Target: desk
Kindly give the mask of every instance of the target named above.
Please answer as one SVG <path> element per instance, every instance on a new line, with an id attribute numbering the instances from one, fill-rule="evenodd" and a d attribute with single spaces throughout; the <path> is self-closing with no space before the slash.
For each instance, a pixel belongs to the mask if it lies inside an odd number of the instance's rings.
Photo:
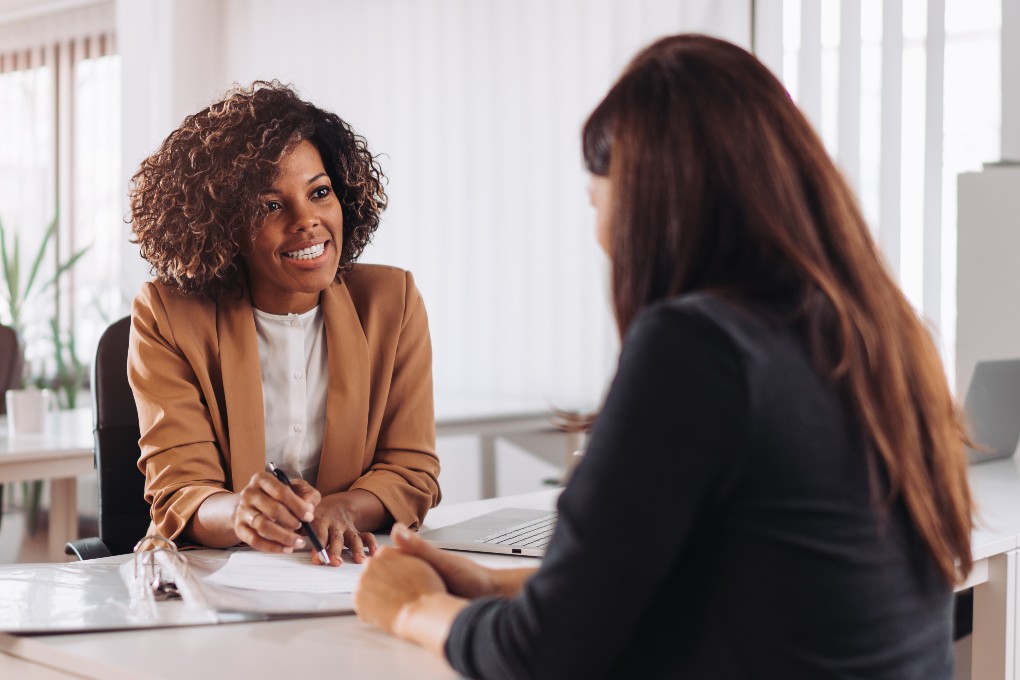
<path id="1" fill-rule="evenodd" d="M 30 637 L 0 634 L 0 671 L 3 677 L 50 678 L 179 678 L 180 663 L 186 663 L 189 680 L 232 676 L 256 678 L 293 674 L 343 673 L 351 677 L 436 679 L 445 680 L 457 677 L 444 663 L 425 651 L 384 634 L 348 616 L 170 629 Z M 961 588 L 973 587 L 975 592 L 972 680 L 1018 680 L 1020 669 L 1015 661 L 1017 625 L 1020 539 L 1020 461 L 1008 460 L 974 466 L 969 473 L 983 523 L 973 534 L 975 565 L 971 578 Z M 559 490 L 547 490 L 529 494 L 444 506 L 431 510 L 425 527 L 437 527 L 508 505 L 543 509 L 552 507 Z M 477 560 L 497 567 L 536 563 L 532 558 L 477 555 Z"/>
<path id="2" fill-rule="evenodd" d="M 978 526 L 973 533 L 972 546 L 975 563 L 974 572 L 963 587 L 974 586 L 974 630 L 972 640 L 972 679 L 989 678 L 1019 680 L 1020 668 L 1017 658 L 1017 638 L 1020 633 L 1018 594 L 1020 559 L 1020 459 L 1015 457 L 971 466 L 969 476 L 978 514 Z"/>
<path id="3" fill-rule="evenodd" d="M 89 474 L 94 471 L 91 409 L 47 413 L 44 432 L 39 434 L 9 434 L 5 417 L 0 417 L 0 483 L 42 479 L 50 481 L 49 538 L 49 554 L 52 561 L 64 561 L 64 546 L 66 542 L 78 538 L 77 497 L 76 477 L 80 475 Z"/>
<path id="4" fill-rule="evenodd" d="M 496 466 L 496 439 L 514 435 L 562 431 L 554 425 L 552 408 L 547 404 L 530 400 L 486 397 L 455 397 L 438 395 L 436 399 L 436 431 L 437 439 L 444 436 L 461 435 L 477 436 L 479 440 L 480 470 L 480 494 L 483 499 L 495 497 L 497 493 Z M 581 433 L 565 433 L 565 444 L 562 468 L 565 475 L 570 468 L 572 453 L 581 448 Z"/>
<path id="5" fill-rule="evenodd" d="M 35 480 L 48 480 L 50 484 L 49 531 L 49 560 L 65 562 L 64 544 L 78 538 L 77 494 L 76 477 L 94 472 L 92 411 L 88 408 L 48 413 L 44 432 L 40 434 L 8 434 L 5 417 L 0 416 L 0 482 Z M 449 398 L 438 401 L 436 428 L 437 436 L 468 435 L 478 436 L 480 441 L 482 496 L 487 499 L 496 495 L 495 443 L 498 438 L 519 434 L 556 431 L 548 408 L 531 401 L 485 398 Z M 579 435 L 567 435 L 564 471 L 569 463 L 569 454 L 580 447 Z"/>
<path id="6" fill-rule="evenodd" d="M 188 628 L 31 637 L 0 635 L 0 666 L 6 677 L 65 678 L 64 670 L 99 678 L 177 678 L 179 669 L 173 662 L 158 662 L 174 650 L 172 658 L 187 659 L 190 679 L 221 678 L 227 673 L 242 677 L 275 677 L 280 673 L 320 674 L 323 668 L 338 669 L 352 677 L 446 679 L 457 677 L 449 668 L 429 653 L 361 624 L 355 617 L 339 617 Z M 970 580 L 960 588 L 975 587 L 975 615 L 972 679 L 1015 679 L 1014 640 L 1017 630 L 1017 551 L 1020 539 L 1020 476 L 1016 461 L 1009 460 L 972 467 L 971 482 L 985 524 L 974 532 L 975 569 Z M 444 506 L 431 510 L 425 526 L 432 529 L 506 505 L 539 508 L 552 508 L 559 490 L 548 490 L 530 494 Z M 536 563 L 531 558 L 478 555 L 478 560 L 498 567 Z"/>
<path id="7" fill-rule="evenodd" d="M 175 680 L 185 676 L 190 680 L 237 678 L 328 677 L 372 678 L 376 680 L 451 680 L 458 677 L 442 660 L 414 645 L 396 639 L 347 615 L 333 617 L 195 627 L 28 637 L 0 634 L 0 677 L 23 678 L 99 678 L 109 680 L 145 678 Z M 551 490 L 529 494 L 440 507 L 430 511 L 426 525 L 431 529 L 504 506 L 551 508 L 559 491 Z M 498 566 L 535 565 L 534 558 L 487 555 L 478 555 L 479 561 Z"/>

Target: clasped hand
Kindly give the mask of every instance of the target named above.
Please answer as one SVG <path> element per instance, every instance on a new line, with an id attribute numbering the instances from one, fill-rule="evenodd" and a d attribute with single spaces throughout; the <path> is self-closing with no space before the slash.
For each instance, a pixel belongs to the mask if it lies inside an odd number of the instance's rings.
<path id="1" fill-rule="evenodd" d="M 344 492 L 324 497 L 305 480 L 295 479 L 289 488 L 268 472 L 263 471 L 255 474 L 238 495 L 239 499 L 233 514 L 233 528 L 237 538 L 257 550 L 276 553 L 289 553 L 296 549 L 310 548 L 315 563 L 321 563 L 307 538 L 302 535 L 301 521 L 308 522 L 330 556 L 330 565 L 337 566 L 342 564 L 341 553 L 345 546 L 350 548 L 355 562 L 364 562 L 366 549 L 370 555 L 376 552 L 376 542 L 373 533 L 359 531 Z"/>
<path id="2" fill-rule="evenodd" d="M 409 639 L 417 637 L 405 630 L 400 630 L 399 621 L 408 608 L 428 594 L 447 593 L 457 598 L 471 599 L 500 592 L 493 571 L 462 556 L 449 553 L 436 548 L 413 533 L 404 524 L 395 524 L 391 532 L 393 547 L 383 547 L 373 559 L 369 560 L 360 578 L 354 594 L 355 609 L 360 618 L 387 631 Z M 455 609 L 464 605 L 462 601 Z"/>

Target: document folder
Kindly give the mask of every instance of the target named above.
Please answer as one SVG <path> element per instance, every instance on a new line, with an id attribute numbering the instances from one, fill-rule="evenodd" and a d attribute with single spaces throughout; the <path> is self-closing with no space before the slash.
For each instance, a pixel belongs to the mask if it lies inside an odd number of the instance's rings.
<path id="1" fill-rule="evenodd" d="M 238 589 L 214 583 L 204 578 L 225 565 L 232 551 L 217 550 L 178 551 L 171 541 L 161 545 L 157 542 L 154 548 L 133 553 L 127 560 L 113 561 L 109 558 L 94 562 L 7 565 L 0 567 L 0 631 L 22 634 L 43 634 L 203 625 L 276 619 L 349 614 L 353 613 L 352 595 L 348 593 L 283 593 Z"/>

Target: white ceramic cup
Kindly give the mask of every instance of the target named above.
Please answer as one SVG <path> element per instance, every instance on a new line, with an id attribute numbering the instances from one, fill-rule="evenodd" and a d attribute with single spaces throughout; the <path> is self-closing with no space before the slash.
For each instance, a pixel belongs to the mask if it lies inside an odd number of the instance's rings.
<path id="1" fill-rule="evenodd" d="M 10 434 L 23 434 L 40 433 L 44 430 L 45 416 L 53 401 L 53 395 L 49 389 L 21 389 L 19 390 L 7 390 L 6 395 L 6 403 L 8 430 Z"/>

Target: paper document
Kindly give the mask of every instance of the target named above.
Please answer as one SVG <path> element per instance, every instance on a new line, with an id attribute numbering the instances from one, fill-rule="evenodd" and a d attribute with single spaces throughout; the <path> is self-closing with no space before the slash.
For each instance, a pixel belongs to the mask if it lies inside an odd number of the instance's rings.
<path id="1" fill-rule="evenodd" d="M 226 565 L 204 578 L 209 582 L 236 588 L 263 591 L 348 594 L 353 593 L 357 580 L 363 569 L 363 565 L 346 560 L 339 568 L 313 564 L 309 552 L 278 554 L 250 551 L 241 551 L 232 554 Z"/>

